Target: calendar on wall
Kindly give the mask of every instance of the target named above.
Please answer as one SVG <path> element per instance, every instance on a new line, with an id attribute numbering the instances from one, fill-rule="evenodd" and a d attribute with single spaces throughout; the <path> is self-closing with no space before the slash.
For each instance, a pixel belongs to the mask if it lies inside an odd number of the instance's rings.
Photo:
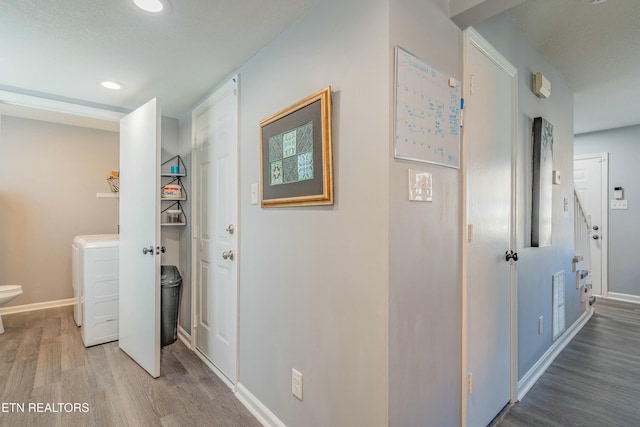
<path id="1" fill-rule="evenodd" d="M 460 168 L 461 112 L 461 85 L 459 81 L 440 72 L 400 47 L 396 47 L 395 94 L 395 117 L 394 154 L 396 158 L 430 163 L 455 168 Z"/>

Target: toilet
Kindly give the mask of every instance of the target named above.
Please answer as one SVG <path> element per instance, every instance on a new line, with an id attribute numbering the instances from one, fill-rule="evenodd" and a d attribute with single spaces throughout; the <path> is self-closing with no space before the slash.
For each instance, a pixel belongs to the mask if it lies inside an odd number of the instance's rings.
<path id="1" fill-rule="evenodd" d="M 21 285 L 0 285 L 0 307 L 1 307 L 23 293 Z M 0 334 L 4 333 L 4 329 L 1 316 L 0 317 Z"/>

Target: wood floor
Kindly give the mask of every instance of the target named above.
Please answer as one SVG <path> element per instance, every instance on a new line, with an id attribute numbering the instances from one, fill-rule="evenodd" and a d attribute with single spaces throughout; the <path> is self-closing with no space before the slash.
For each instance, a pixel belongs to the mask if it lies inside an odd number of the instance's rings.
<path id="1" fill-rule="evenodd" d="M 595 305 L 595 314 L 574 339 L 561 353 L 520 403 L 511 406 L 494 425 L 501 427 L 547 426 L 614 427 L 640 427 L 640 305 L 609 300 L 598 299 Z"/>
<path id="2" fill-rule="evenodd" d="M 87 348 L 83 346 L 79 331 L 72 319 L 72 307 L 65 307 L 2 316 L 6 333 L 0 336 L 0 426 L 62 426 L 133 426 L 231 426 L 243 427 L 260 425 L 219 378 L 179 341 L 162 349 L 161 360 L 161 377 L 155 380 L 118 348 L 117 342 Z"/>
<path id="3" fill-rule="evenodd" d="M 117 342 L 84 349 L 79 331 L 73 322 L 71 306 L 3 316 L 6 333 L 0 336 L 0 426 L 61 426 L 133 426 L 220 426 L 247 427 L 260 425 L 235 397 L 225 384 L 179 341 L 162 349 L 162 377 L 154 380 L 117 347 Z M 625 427 L 640 426 L 640 305 L 599 299 L 595 305 L 596 313 L 575 338 L 563 351 L 521 402 L 511 406 L 493 425 L 500 427 L 569 427 Z"/>

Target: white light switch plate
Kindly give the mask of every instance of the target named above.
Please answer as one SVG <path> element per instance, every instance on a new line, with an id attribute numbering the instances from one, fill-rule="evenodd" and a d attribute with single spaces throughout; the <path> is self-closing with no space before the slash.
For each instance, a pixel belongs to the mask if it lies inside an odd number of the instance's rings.
<path id="1" fill-rule="evenodd" d="M 627 200 L 611 200 L 610 203 L 610 209 L 613 210 L 624 210 L 628 209 L 628 205 Z"/>
<path id="2" fill-rule="evenodd" d="M 297 398 L 302 401 L 303 399 L 303 377 L 301 373 L 295 369 L 292 369 L 292 394 Z"/>
<path id="3" fill-rule="evenodd" d="M 423 172 L 410 169 L 408 171 L 409 199 L 411 201 L 415 201 L 432 202 L 432 175 L 427 172 Z"/>
<path id="4" fill-rule="evenodd" d="M 252 183 L 251 186 L 251 204 L 255 205 L 258 204 L 258 184 L 256 183 Z"/>

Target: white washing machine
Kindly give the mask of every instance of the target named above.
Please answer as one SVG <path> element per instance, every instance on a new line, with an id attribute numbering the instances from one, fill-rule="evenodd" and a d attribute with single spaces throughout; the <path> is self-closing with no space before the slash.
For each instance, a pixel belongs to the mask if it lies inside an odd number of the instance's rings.
<path id="1" fill-rule="evenodd" d="M 86 347 L 118 340 L 118 322 L 119 250 L 119 244 L 118 235 L 93 235 L 91 236 L 78 236 L 74 241 L 73 250 L 74 254 L 73 258 L 74 292 L 77 296 L 78 302 L 74 311 L 74 318 L 77 324 L 82 326 L 81 336 Z"/>

